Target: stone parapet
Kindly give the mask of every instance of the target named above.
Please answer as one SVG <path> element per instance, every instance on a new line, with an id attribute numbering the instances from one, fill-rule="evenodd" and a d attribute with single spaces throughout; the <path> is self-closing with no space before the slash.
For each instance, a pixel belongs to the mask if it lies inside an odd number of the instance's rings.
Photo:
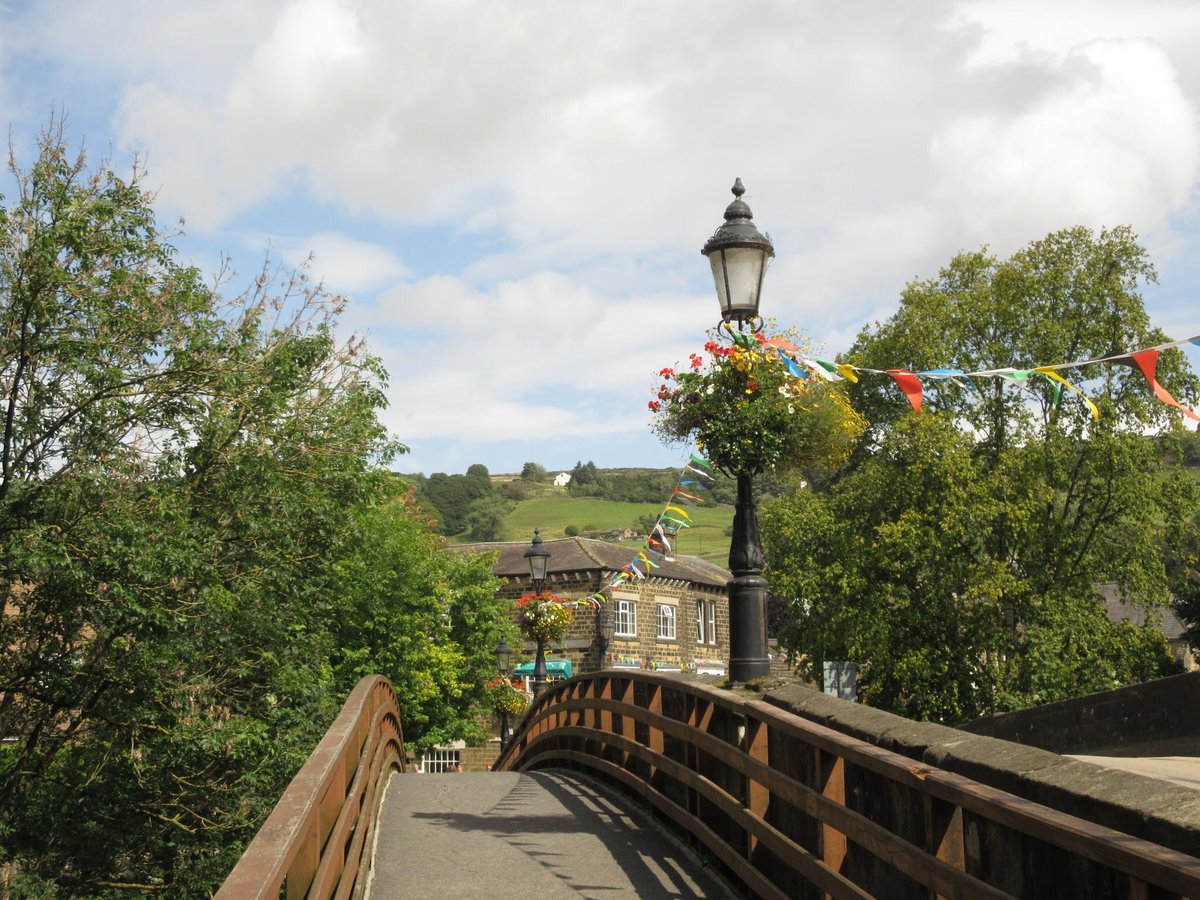
<path id="1" fill-rule="evenodd" d="M 806 686 L 792 685 L 767 692 L 763 700 L 801 717 L 885 749 L 1095 823 L 1200 857 L 1200 793 L 1160 780 L 1075 760 L 1039 748 L 975 734 L 933 723 L 914 722 L 892 714 L 838 699 Z"/>

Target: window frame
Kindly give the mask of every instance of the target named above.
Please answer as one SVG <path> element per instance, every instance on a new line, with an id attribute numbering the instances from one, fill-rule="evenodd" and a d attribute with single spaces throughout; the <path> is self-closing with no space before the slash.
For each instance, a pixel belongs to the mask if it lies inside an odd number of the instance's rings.
<path id="1" fill-rule="evenodd" d="M 716 601 L 711 599 L 696 598 L 695 602 L 696 624 L 696 645 L 701 646 L 713 646 L 717 645 L 716 630 Z"/>
<path id="2" fill-rule="evenodd" d="M 613 597 L 617 605 L 614 612 L 614 638 L 637 638 L 637 599 Z"/>
<path id="3" fill-rule="evenodd" d="M 678 613 L 676 604 L 667 602 L 656 601 L 656 638 L 661 641 L 678 641 Z"/>

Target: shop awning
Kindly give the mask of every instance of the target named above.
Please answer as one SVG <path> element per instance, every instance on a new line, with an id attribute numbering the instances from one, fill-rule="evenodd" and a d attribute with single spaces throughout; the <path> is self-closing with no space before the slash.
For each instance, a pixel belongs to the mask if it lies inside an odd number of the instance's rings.
<path id="1" fill-rule="evenodd" d="M 573 676 L 573 666 L 571 660 L 547 660 L 546 665 L 549 675 L 562 678 L 569 678 Z M 518 666 L 514 670 L 515 675 L 532 677 L 535 663 L 531 661 Z"/>

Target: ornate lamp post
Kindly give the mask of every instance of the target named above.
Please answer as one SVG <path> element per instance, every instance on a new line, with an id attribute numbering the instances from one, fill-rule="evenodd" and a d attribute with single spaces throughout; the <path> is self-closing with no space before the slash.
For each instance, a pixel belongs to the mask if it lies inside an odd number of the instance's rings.
<path id="1" fill-rule="evenodd" d="M 495 652 L 498 671 L 506 680 L 511 672 L 512 651 L 507 642 L 503 637 Z M 506 708 L 501 710 L 500 750 L 502 754 L 511 740 L 512 733 Z"/>
<path id="2" fill-rule="evenodd" d="M 728 566 L 734 576 L 730 586 L 730 648 L 729 677 L 731 682 L 742 683 L 767 675 L 770 670 L 766 630 L 766 602 L 768 583 L 762 576 L 764 563 L 753 491 L 753 473 L 737 473 L 737 498 Z M 760 233 L 753 222 L 751 208 L 741 199 L 745 190 L 739 177 L 731 190 L 735 198 L 725 211 L 725 222 L 704 245 L 702 252 L 709 259 L 721 309 L 723 327 L 758 330 L 762 326 L 758 311 L 763 277 L 774 251 L 770 238 Z"/>
<path id="3" fill-rule="evenodd" d="M 534 536 L 530 547 L 524 555 L 528 562 L 530 571 L 532 590 L 534 594 L 543 594 L 548 563 L 551 554 L 542 541 L 539 530 L 535 529 Z M 535 635 L 536 645 L 536 654 L 533 675 L 533 692 L 535 697 L 539 696 L 548 688 L 548 670 L 546 664 L 544 638 Z"/>
<path id="4" fill-rule="evenodd" d="M 598 668 L 602 669 L 607 668 L 607 653 L 612 644 L 615 633 L 615 623 L 610 604 L 605 604 L 598 613 L 599 620 L 598 633 Z"/>

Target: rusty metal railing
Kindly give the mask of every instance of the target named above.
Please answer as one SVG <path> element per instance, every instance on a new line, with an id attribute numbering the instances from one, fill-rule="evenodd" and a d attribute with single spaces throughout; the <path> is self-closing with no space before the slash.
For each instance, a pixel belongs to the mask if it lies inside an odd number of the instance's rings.
<path id="1" fill-rule="evenodd" d="M 399 713 L 391 684 L 383 676 L 370 676 L 360 680 L 328 732 L 286 790 L 274 810 L 216 894 L 214 900 L 300 900 L 304 898 L 361 898 L 365 889 L 373 834 L 387 772 L 402 768 L 403 742 Z"/>
<path id="2" fill-rule="evenodd" d="M 496 767 L 513 770 L 566 765 L 616 783 L 680 826 L 760 897 L 1085 897 L 1093 898 L 1200 897 L 1200 859 L 1069 815 L 844 735 L 765 703 L 701 685 L 647 673 L 600 672 L 556 684 L 536 702 Z"/>

